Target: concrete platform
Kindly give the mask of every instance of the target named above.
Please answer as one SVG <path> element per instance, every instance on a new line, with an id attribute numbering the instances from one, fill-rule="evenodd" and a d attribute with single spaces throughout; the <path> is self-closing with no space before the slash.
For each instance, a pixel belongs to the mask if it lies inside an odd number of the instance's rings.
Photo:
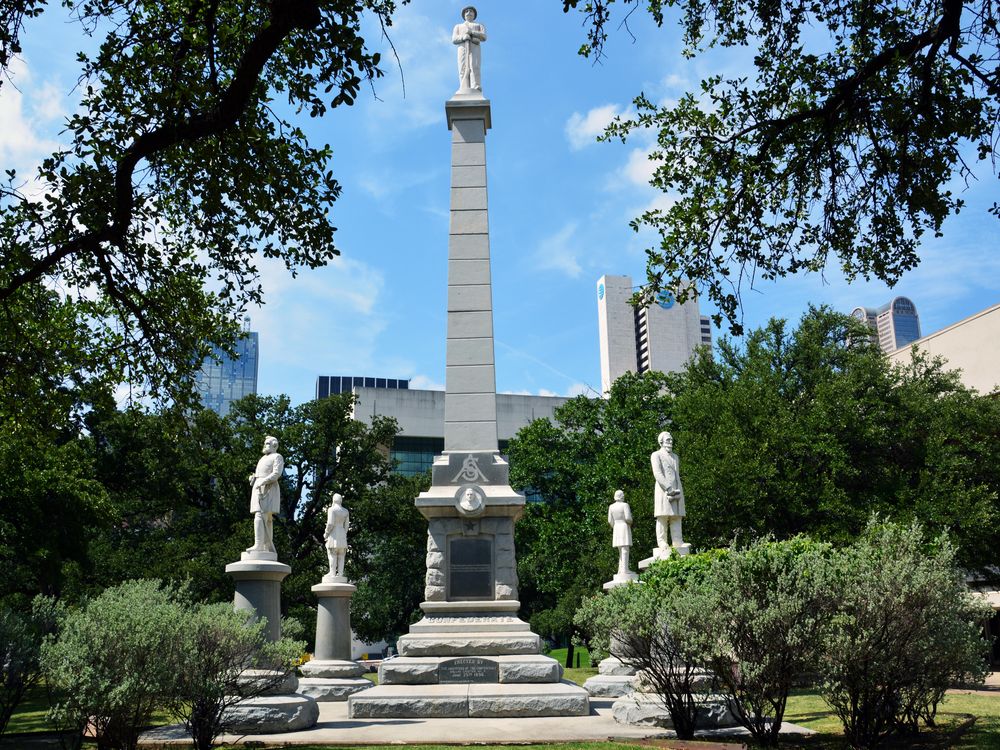
<path id="1" fill-rule="evenodd" d="M 556 683 L 534 684 L 503 684 L 497 683 L 422 685 L 383 685 L 352 695 L 349 699 L 350 716 L 355 719 L 388 718 L 499 718 L 504 717 L 587 716 L 590 712 L 588 693 L 574 683 L 562 681 Z"/>
<path id="2" fill-rule="evenodd" d="M 346 746 L 402 744 L 512 744 L 607 740 L 612 739 L 635 740 L 647 738 L 672 738 L 673 731 L 650 727 L 636 727 L 617 724 L 611 716 L 612 700 L 592 699 L 590 715 L 571 719 L 552 717 L 485 719 L 394 719 L 351 720 L 348 716 L 346 702 L 321 703 L 319 723 L 310 730 L 273 736 L 259 735 L 251 737 L 223 736 L 219 743 L 287 746 L 316 745 Z M 179 749 L 190 746 L 190 740 L 182 726 L 175 725 L 146 732 L 140 741 L 140 746 L 149 750 L 156 748 Z M 704 733 L 701 737 L 734 737 L 747 736 L 742 728 Z M 809 730 L 785 723 L 782 734 L 812 734 Z"/>

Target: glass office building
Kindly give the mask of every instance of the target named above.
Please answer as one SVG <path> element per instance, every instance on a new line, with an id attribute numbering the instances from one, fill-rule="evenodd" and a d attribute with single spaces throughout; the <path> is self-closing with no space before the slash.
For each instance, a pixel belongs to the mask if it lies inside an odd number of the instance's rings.
<path id="1" fill-rule="evenodd" d="M 246 396 L 257 392 L 259 349 L 258 333 L 249 331 L 244 333 L 236 345 L 236 356 L 232 357 L 218 347 L 213 350 L 213 356 L 206 357 L 199 372 L 195 378 L 195 387 L 204 406 L 223 416 L 227 415 L 233 402 Z"/>
<path id="2" fill-rule="evenodd" d="M 908 298 L 900 296 L 877 308 L 857 307 L 851 312 L 852 316 L 869 326 L 872 330 L 874 339 L 885 354 L 889 354 L 921 338 L 919 319 L 914 303 Z"/>

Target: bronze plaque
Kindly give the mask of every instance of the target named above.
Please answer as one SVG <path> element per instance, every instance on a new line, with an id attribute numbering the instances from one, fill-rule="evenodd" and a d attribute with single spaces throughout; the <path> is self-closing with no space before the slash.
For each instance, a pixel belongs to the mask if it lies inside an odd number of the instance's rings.
<path id="1" fill-rule="evenodd" d="M 438 667 L 438 684 L 488 683 L 499 683 L 499 669 L 497 661 L 474 657 L 463 657 L 442 662 Z"/>

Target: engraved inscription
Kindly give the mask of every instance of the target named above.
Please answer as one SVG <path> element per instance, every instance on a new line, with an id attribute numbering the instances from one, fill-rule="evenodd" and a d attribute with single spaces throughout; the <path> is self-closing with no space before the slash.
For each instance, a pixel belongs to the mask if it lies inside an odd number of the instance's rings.
<path id="1" fill-rule="evenodd" d="M 493 544 L 492 537 L 454 537 L 449 540 L 449 600 L 494 599 Z"/>
<path id="2" fill-rule="evenodd" d="M 440 663 L 438 667 L 438 684 L 487 683 L 499 683 L 499 670 L 497 662 L 486 659 L 471 657 L 453 659 Z"/>

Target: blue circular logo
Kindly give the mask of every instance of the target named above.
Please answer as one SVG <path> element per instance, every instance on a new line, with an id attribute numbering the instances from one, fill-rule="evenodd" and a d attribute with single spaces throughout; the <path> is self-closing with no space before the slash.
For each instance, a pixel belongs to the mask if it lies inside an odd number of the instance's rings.
<path id="1" fill-rule="evenodd" d="M 605 293 L 605 289 L 604 284 L 599 284 L 598 287 L 598 296 L 599 300 L 603 300 Z"/>
<path id="2" fill-rule="evenodd" d="M 676 303 L 673 294 L 668 290 L 661 290 L 656 296 L 656 301 L 659 306 L 664 309 L 669 309 Z"/>

